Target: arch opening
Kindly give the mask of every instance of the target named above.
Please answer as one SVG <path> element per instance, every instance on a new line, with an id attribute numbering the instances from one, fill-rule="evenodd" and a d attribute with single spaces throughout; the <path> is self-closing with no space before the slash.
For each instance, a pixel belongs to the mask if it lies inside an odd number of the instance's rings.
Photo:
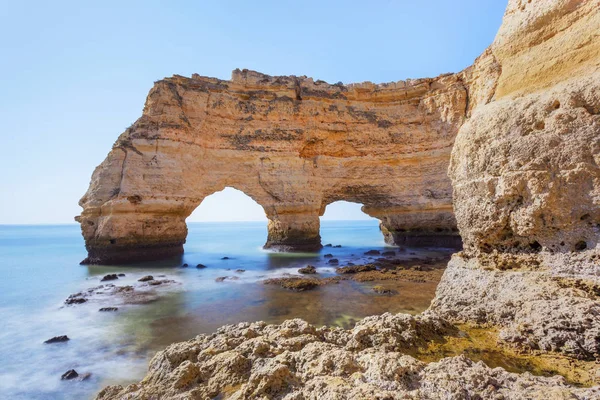
<path id="1" fill-rule="evenodd" d="M 268 220 L 264 209 L 258 202 L 241 190 L 228 186 L 205 197 L 201 201 L 185 220 L 188 231 L 185 247 L 185 252 L 225 252 L 232 246 L 252 248 L 260 247 L 265 243 L 267 236 L 267 224 Z M 210 248 L 205 247 L 207 242 L 211 243 Z"/>

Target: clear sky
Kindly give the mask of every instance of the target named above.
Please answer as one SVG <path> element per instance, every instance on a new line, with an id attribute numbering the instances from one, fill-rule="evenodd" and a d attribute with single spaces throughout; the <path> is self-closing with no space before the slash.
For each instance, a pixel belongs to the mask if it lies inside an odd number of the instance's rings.
<path id="1" fill-rule="evenodd" d="M 383 82 L 430 76 L 459 71 L 468 66 L 491 43 L 500 24 L 507 0 L 490 0 L 284 1 L 111 1 L 0 1 L 0 223 L 70 223 L 81 210 L 77 203 L 87 188 L 92 171 L 104 158 L 119 134 L 140 116 L 146 95 L 155 80 L 175 74 L 189 76 L 193 73 L 227 79 L 234 68 L 247 68 L 274 75 L 305 75 L 331 82 Z M 230 220 L 224 206 L 235 203 L 248 212 L 246 219 L 262 219 L 261 209 L 228 191 L 220 194 L 226 201 L 210 202 L 208 198 L 193 215 L 193 220 L 202 220 L 202 208 L 209 207 L 214 214 Z M 341 216 L 360 218 L 360 206 L 342 204 Z"/>

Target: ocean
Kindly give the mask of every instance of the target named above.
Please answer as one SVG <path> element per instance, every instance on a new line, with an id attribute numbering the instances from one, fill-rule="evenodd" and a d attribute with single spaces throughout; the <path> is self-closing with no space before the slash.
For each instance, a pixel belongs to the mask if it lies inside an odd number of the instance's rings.
<path id="1" fill-rule="evenodd" d="M 397 283 L 398 296 L 376 296 L 371 289 L 373 283 L 344 282 L 320 287 L 313 291 L 295 292 L 262 283 L 263 279 L 297 273 L 297 269 L 308 264 L 314 265 L 321 276 L 332 276 L 335 272 L 323 256 L 330 252 L 343 265 L 348 262 L 365 263 L 372 259 L 363 254 L 369 250 L 389 250 L 384 243 L 376 221 L 321 221 L 322 244 L 342 245 L 341 249 L 327 246 L 317 253 L 286 254 L 268 252 L 261 249 L 267 238 L 266 222 L 191 223 L 183 258 L 130 266 L 83 266 L 78 263 L 87 256 L 78 225 L 0 226 L 0 361 L 0 398 L 21 399 L 91 399 L 103 387 L 110 384 L 128 384 L 142 380 L 152 355 L 171 343 L 189 339 L 199 334 L 214 332 L 220 325 L 259 320 L 274 323 L 298 317 L 317 325 L 328 324 L 349 327 L 359 318 L 388 311 L 418 313 L 427 308 L 435 291 L 435 283 Z M 125 304 L 115 296 L 98 296 L 83 304 L 65 305 L 64 301 L 69 295 L 107 284 L 140 286 L 138 279 L 146 275 L 175 282 L 149 288 L 151 295 L 133 304 Z M 90 373 L 88 380 L 61 380 L 61 374 L 73 368 L 81 375 Z M 66 343 L 44 344 L 45 339 L 65 334 L 71 339 Z M 436 257 L 436 251 L 414 250 L 407 254 Z M 107 274 L 126 274 L 115 281 L 99 282 Z M 118 307 L 117 312 L 99 312 L 100 307 Z M 204 269 L 195 268 L 198 263 L 205 265 Z M 220 277 L 229 277 L 221 282 L 216 281 Z"/>

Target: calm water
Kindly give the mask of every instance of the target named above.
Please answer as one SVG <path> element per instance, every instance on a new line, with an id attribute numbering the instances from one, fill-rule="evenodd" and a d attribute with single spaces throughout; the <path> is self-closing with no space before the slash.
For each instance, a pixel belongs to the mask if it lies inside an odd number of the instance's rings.
<path id="1" fill-rule="evenodd" d="M 340 263 L 368 261 L 364 251 L 385 248 L 376 221 L 323 221 L 321 232 L 324 243 L 342 244 L 343 248 L 324 248 L 320 253 L 291 255 L 266 252 L 260 249 L 266 239 L 266 223 L 190 223 L 185 256 L 180 259 L 129 267 L 79 266 L 86 254 L 78 225 L 48 226 L 0 226 L 0 361 L 0 398 L 21 399 L 91 399 L 102 386 L 116 383 L 125 384 L 140 380 L 144 376 L 149 359 L 158 350 L 175 341 L 186 340 L 200 333 L 212 332 L 220 325 L 248 320 L 263 320 L 276 323 L 288 318 L 301 317 L 315 324 L 335 324 L 346 326 L 356 319 L 384 312 L 420 312 L 428 306 L 435 288 L 435 284 L 393 283 L 400 294 L 392 297 L 374 295 L 370 289 L 373 283 L 346 282 L 321 287 L 314 291 L 298 293 L 259 283 L 263 279 L 294 272 L 309 263 L 316 266 L 321 275 L 334 274 L 323 258 L 324 253 L 333 253 Z M 137 279 L 147 274 L 164 275 L 178 283 L 155 289 L 159 299 L 148 304 L 119 306 L 119 311 L 110 313 L 98 312 L 99 307 L 118 305 L 116 299 L 91 300 L 84 304 L 64 307 L 63 302 L 70 294 L 100 285 L 99 279 L 107 273 L 126 273 L 125 277 L 113 282 L 118 285 L 137 284 Z M 72 368 L 92 375 L 88 381 L 60 381 L 60 375 Z M 42 341 L 65 333 L 72 339 L 66 343 L 44 345 Z M 214 281 L 219 276 L 238 276 L 239 280 Z M 194 268 L 199 262 L 208 267 L 201 270 Z M 182 263 L 188 263 L 190 268 L 181 268 Z"/>

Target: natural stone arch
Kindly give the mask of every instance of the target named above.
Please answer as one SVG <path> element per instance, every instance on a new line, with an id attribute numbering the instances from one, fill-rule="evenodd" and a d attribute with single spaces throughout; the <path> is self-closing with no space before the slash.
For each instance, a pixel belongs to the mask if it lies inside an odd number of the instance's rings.
<path id="1" fill-rule="evenodd" d="M 267 248 L 287 250 L 308 250 L 320 247 L 319 218 L 327 204 L 336 200 L 356 201 L 365 204 L 364 212 L 382 221 L 382 229 L 389 243 L 432 244 L 437 239 L 459 241 L 452 209 L 452 189 L 446 173 L 454 138 L 470 106 L 467 92 L 470 70 L 458 74 L 384 84 L 333 85 L 303 77 L 272 77 L 254 72 L 235 70 L 231 82 L 195 75 L 191 78 L 177 76 L 158 81 L 149 94 L 141 117 L 119 137 L 106 159 L 95 171 L 88 191 L 80 201 L 83 211 L 79 218 L 89 255 L 87 263 L 115 263 L 171 256 L 182 253 L 187 231 L 184 220 L 205 197 L 228 186 L 241 190 L 263 207 L 269 220 Z"/>

